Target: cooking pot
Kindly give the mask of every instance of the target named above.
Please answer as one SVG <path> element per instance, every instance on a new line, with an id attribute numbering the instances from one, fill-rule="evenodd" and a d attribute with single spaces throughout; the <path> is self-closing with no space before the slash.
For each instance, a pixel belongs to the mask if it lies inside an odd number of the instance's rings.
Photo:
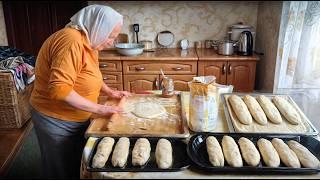
<path id="1" fill-rule="evenodd" d="M 236 24 L 231 26 L 231 31 L 228 32 L 228 34 L 231 34 L 231 38 L 229 38 L 233 41 L 238 41 L 240 36 L 241 32 L 246 31 L 252 31 L 252 26 L 239 24 Z"/>
<path id="2" fill-rule="evenodd" d="M 234 51 L 234 46 L 238 45 L 232 41 L 228 40 L 224 40 L 222 41 L 215 41 L 213 42 L 213 46 L 218 47 L 218 54 L 223 55 L 233 55 Z"/>

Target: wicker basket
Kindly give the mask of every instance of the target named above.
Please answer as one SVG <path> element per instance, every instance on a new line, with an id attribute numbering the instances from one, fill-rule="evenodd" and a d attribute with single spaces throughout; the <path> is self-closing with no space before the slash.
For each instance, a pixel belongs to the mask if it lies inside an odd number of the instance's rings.
<path id="1" fill-rule="evenodd" d="M 31 107 L 29 103 L 29 99 L 33 88 L 33 83 L 29 85 L 22 91 L 17 91 L 15 84 L 13 75 L 11 73 L 1 72 L 0 75 L 0 80 L 1 84 L 0 89 L 0 128 L 19 128 L 23 126 L 31 117 Z"/>

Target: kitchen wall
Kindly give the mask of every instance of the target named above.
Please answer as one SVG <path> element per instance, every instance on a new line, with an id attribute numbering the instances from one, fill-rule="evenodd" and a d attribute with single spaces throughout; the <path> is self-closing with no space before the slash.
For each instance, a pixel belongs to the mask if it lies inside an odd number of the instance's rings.
<path id="1" fill-rule="evenodd" d="M 89 1 L 88 4 L 104 4 L 112 7 L 123 15 L 124 15 L 124 25 L 122 29 L 122 33 L 128 33 L 130 42 L 135 41 L 135 37 L 131 25 L 136 23 L 140 24 L 139 40 L 153 40 L 156 46 L 156 41 L 157 33 L 164 30 L 170 30 L 175 36 L 175 41 L 171 47 L 179 47 L 180 40 L 185 38 L 189 40 L 191 48 L 195 41 L 211 39 L 223 39 L 227 32 L 229 26 L 238 22 L 242 22 L 251 25 L 255 28 L 257 24 L 258 2 L 239 2 L 231 1 L 221 2 L 217 1 L 213 2 L 207 1 L 117 1 Z"/>
<path id="2" fill-rule="evenodd" d="M 256 84 L 256 89 L 266 92 L 272 92 L 274 83 L 275 71 L 277 52 L 280 24 L 282 9 L 282 2 L 272 1 L 270 2 L 259 2 L 258 7 L 257 27 L 256 44 L 256 51 L 264 53 L 264 55 L 260 56 L 260 60 L 257 65 Z"/>
<path id="3" fill-rule="evenodd" d="M 0 46 L 3 46 L 8 45 L 7 37 L 6 32 L 4 16 L 3 12 L 3 8 L 2 1 L 0 1 Z"/>

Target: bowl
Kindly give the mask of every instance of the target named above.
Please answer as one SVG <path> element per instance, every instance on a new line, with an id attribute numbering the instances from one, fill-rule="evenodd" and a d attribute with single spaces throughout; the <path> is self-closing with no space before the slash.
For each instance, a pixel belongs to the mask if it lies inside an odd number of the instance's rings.
<path id="1" fill-rule="evenodd" d="M 115 44 L 115 46 L 119 54 L 127 56 L 133 56 L 137 55 L 142 54 L 144 49 L 144 45 L 143 44 L 131 43 L 117 43 L 119 44 Z"/>

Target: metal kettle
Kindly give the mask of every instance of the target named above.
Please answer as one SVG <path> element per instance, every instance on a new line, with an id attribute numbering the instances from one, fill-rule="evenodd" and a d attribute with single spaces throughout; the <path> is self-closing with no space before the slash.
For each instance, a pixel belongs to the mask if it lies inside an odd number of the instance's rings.
<path id="1" fill-rule="evenodd" d="M 241 32 L 238 43 L 238 55 L 249 56 L 253 55 L 253 37 L 251 32 L 249 31 L 244 31 L 242 32 Z"/>

